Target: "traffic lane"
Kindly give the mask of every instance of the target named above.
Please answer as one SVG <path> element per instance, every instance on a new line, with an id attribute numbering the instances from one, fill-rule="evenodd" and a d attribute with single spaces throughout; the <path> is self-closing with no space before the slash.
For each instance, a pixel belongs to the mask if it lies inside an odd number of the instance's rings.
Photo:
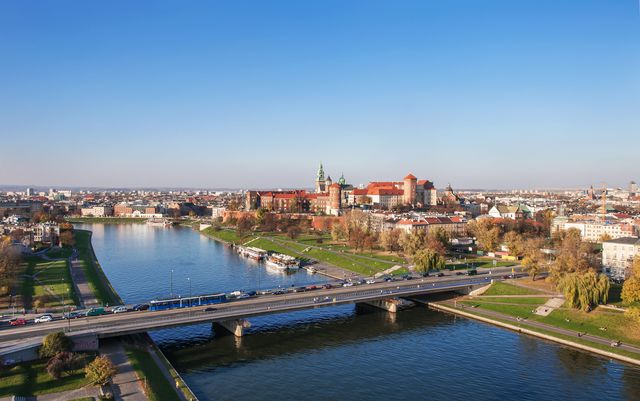
<path id="1" fill-rule="evenodd" d="M 297 299 L 309 299 L 322 296 L 339 297 L 344 294 L 349 294 L 362 291 L 363 288 L 381 290 L 397 288 L 414 287 L 420 283 L 450 283 L 454 285 L 479 284 L 479 282 L 469 282 L 470 277 L 458 280 L 445 280 L 444 278 L 411 280 L 395 282 L 387 282 L 326 290 L 314 290 L 311 295 L 307 292 L 294 293 L 271 296 L 265 296 L 219 304 L 214 304 L 217 310 L 237 311 L 254 305 L 258 306 L 262 304 L 283 302 L 288 303 Z M 151 322 L 155 319 L 167 319 L 186 314 L 197 313 L 213 306 L 205 306 L 159 311 L 142 311 L 82 318 L 69 321 L 57 321 L 42 324 L 42 328 L 35 325 L 26 326 L 0 332 L 1 338 L 6 338 L 11 334 L 45 333 L 58 329 L 63 329 L 71 327 L 72 330 L 82 330 L 93 325 L 102 327 L 106 324 L 114 324 L 119 321 L 125 323 L 140 318 L 147 319 Z M 387 294 L 393 294 L 398 292 L 394 290 Z"/>

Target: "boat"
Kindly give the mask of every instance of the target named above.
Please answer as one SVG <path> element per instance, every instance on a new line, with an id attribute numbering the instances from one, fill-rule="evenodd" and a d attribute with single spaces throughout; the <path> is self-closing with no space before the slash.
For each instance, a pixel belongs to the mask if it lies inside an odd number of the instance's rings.
<path id="1" fill-rule="evenodd" d="M 164 227 L 166 227 L 171 226 L 171 222 L 169 221 L 170 220 L 153 218 L 148 220 L 147 221 L 146 223 L 151 226 Z"/>
<path id="2" fill-rule="evenodd" d="M 300 264 L 299 260 L 291 256 L 277 253 L 271 253 L 266 259 L 266 264 L 273 267 L 277 268 L 281 270 L 292 269 L 300 269 Z"/>
<path id="3" fill-rule="evenodd" d="M 242 256 L 255 260 L 259 261 L 264 259 L 267 255 L 267 251 L 262 249 L 253 247 L 237 246 L 236 249 L 238 253 Z"/>

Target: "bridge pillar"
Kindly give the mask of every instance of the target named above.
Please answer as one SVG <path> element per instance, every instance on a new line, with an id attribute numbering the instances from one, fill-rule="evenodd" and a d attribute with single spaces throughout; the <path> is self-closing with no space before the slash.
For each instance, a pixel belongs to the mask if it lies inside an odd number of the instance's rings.
<path id="1" fill-rule="evenodd" d="M 364 302 L 363 303 L 377 308 L 385 310 L 391 313 L 395 313 L 400 310 L 409 308 L 414 306 L 416 304 L 413 302 L 405 299 L 399 298 L 391 298 L 389 299 L 383 299 Z"/>
<path id="2" fill-rule="evenodd" d="M 250 321 L 243 319 L 235 319 L 231 320 L 216 322 L 213 323 L 214 331 L 217 327 L 222 328 L 237 337 L 242 337 L 244 334 L 244 329 L 251 327 Z"/>
<path id="3" fill-rule="evenodd" d="M 493 280 L 488 284 L 475 285 L 471 285 L 461 289 L 456 290 L 457 293 L 464 295 L 481 295 L 490 287 L 493 282 Z"/>

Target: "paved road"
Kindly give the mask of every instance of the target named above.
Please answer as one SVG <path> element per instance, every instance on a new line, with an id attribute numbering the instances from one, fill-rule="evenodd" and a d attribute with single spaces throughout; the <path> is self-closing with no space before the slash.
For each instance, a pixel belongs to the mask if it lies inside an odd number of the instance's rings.
<path id="1" fill-rule="evenodd" d="M 71 259 L 71 276 L 78 292 L 78 297 L 82 308 L 87 308 L 99 306 L 99 303 L 90 287 L 82 268 L 81 261 L 75 257 L 71 258 Z"/>
<path id="2" fill-rule="evenodd" d="M 389 298 L 455 290 L 474 285 L 489 283 L 491 279 L 501 279 L 500 274 L 478 276 L 440 277 L 430 277 L 405 281 L 387 282 L 343 288 L 323 289 L 305 292 L 263 296 L 240 300 L 215 305 L 216 311 L 205 311 L 206 306 L 158 311 L 132 312 L 76 319 L 71 321 L 57 321 L 0 330 L 0 353 L 11 347 L 21 345 L 28 341 L 40 341 L 43 336 L 50 332 L 72 329 L 70 335 L 96 334 L 102 337 L 109 337 L 183 325 L 236 319 L 272 313 L 277 313 L 316 307 L 375 300 Z"/>
<path id="3" fill-rule="evenodd" d="M 147 401 L 148 399 L 145 395 L 139 379 L 135 371 L 129 361 L 123 346 L 121 342 L 117 340 L 108 342 L 100 347 L 100 353 L 109 357 L 116 367 L 118 372 L 116 376 L 113 378 L 112 387 L 114 395 L 114 399 L 120 401 Z"/>

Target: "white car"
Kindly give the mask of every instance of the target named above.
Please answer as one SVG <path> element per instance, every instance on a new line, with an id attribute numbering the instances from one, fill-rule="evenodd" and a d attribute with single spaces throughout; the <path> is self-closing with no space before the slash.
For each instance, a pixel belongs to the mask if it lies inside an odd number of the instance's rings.
<path id="1" fill-rule="evenodd" d="M 112 313 L 114 313 L 114 314 L 127 312 L 127 308 L 124 306 L 118 306 L 112 309 Z"/>
<path id="2" fill-rule="evenodd" d="M 352 287 L 354 284 L 351 282 L 347 282 L 342 285 L 344 287 Z"/>
<path id="3" fill-rule="evenodd" d="M 35 323 L 40 323 L 49 322 L 53 320 L 53 316 L 49 314 L 46 314 L 39 317 L 34 320 Z"/>
<path id="4" fill-rule="evenodd" d="M 374 284 L 377 282 L 373 279 L 368 279 L 367 281 L 366 279 L 366 284 Z"/>

